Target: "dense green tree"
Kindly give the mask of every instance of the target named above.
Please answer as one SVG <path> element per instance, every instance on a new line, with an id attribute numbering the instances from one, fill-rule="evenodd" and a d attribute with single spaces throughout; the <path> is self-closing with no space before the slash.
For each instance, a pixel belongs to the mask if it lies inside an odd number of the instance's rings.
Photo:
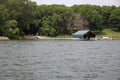
<path id="1" fill-rule="evenodd" d="M 102 6 L 100 11 L 98 12 L 102 15 L 103 21 L 103 25 L 108 27 L 109 25 L 109 20 L 111 13 L 116 7 L 114 6 Z"/>
<path id="2" fill-rule="evenodd" d="M 18 27 L 19 25 L 20 32 L 22 32 L 27 29 L 28 31 L 30 29 L 30 25 L 34 20 L 34 14 L 33 13 L 35 9 L 36 5 L 36 3 L 34 2 L 29 1 L 31 0 L 6 0 L 5 5 L 8 10 L 9 10 L 9 16 L 10 14 L 9 19 L 9 20 L 13 20 L 13 19 L 17 21 L 18 23 Z"/>
<path id="3" fill-rule="evenodd" d="M 75 5 L 71 7 L 75 13 L 78 13 L 82 15 L 82 17 L 86 18 L 86 16 L 90 10 L 93 10 L 100 11 L 100 6 L 92 5 L 87 4 L 85 5 Z"/>
<path id="4" fill-rule="evenodd" d="M 56 30 L 55 35 L 67 33 L 68 32 L 67 29 L 67 23 L 66 23 L 68 19 L 72 14 L 72 12 L 71 8 L 69 8 L 63 5 L 40 5 L 42 6 L 38 6 L 37 9 L 37 14 L 36 12 L 37 16 L 37 18 L 36 16 L 37 20 L 41 20 L 39 22 L 39 27 L 41 27 L 42 28 L 43 26 L 43 22 L 42 24 L 43 21 L 41 21 L 45 19 L 43 18 L 49 18 L 49 20 L 51 24 L 48 26 L 51 26 Z M 42 29 L 43 31 L 44 28 Z"/>
<path id="5" fill-rule="evenodd" d="M 15 20 L 10 20 L 6 22 L 6 30 L 5 35 L 11 39 L 18 39 L 19 37 L 20 30 L 19 29 L 17 26 L 17 21 Z"/>
<path id="6" fill-rule="evenodd" d="M 44 18 L 42 21 L 42 27 L 40 29 L 40 34 L 44 35 L 49 36 L 55 35 L 56 30 L 55 29 L 52 25 L 51 27 L 51 22 L 49 18 Z"/>
<path id="7" fill-rule="evenodd" d="M 5 27 L 5 23 L 8 17 L 9 16 L 8 11 L 4 5 L 0 4 L 0 35 L 4 35 L 5 29 L 4 25 Z"/>
<path id="8" fill-rule="evenodd" d="M 88 21 L 88 25 L 91 30 L 96 30 L 101 31 L 103 28 L 102 24 L 103 22 L 102 16 L 95 10 L 90 10 L 92 11 L 89 11 L 86 17 L 87 21 Z"/>
<path id="9" fill-rule="evenodd" d="M 113 11 L 112 12 L 110 16 L 109 23 L 110 21 L 111 26 L 114 26 L 112 27 L 117 28 L 118 31 L 120 31 L 120 7 L 118 8 Z"/>
<path id="10" fill-rule="evenodd" d="M 61 30 L 59 29 L 63 27 L 61 25 L 63 21 L 62 16 L 55 13 L 53 13 L 53 15 L 51 17 L 51 25 L 54 26 L 57 31 Z M 56 32 L 57 35 L 59 32 Z"/>
<path id="11" fill-rule="evenodd" d="M 67 22 L 70 16 L 72 16 L 73 12 L 72 9 L 67 7 L 63 5 L 52 5 L 52 8 L 54 8 L 52 17 L 52 21 L 54 21 L 54 23 L 53 23 L 56 27 L 57 32 L 55 33 L 60 34 L 67 34 L 68 33 L 67 26 L 68 23 Z"/>

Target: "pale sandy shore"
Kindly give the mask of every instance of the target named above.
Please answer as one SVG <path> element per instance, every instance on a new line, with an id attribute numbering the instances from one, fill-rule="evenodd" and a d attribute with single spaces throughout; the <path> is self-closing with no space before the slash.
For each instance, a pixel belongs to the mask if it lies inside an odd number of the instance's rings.
<path id="1" fill-rule="evenodd" d="M 79 40 L 83 41 L 81 40 L 86 41 L 84 39 L 76 38 L 68 38 L 70 37 L 66 38 L 68 37 L 62 38 L 53 37 L 41 36 L 24 36 L 25 39 L 32 40 Z M 95 39 L 97 38 L 91 38 L 90 40 L 95 41 L 99 40 L 97 41 L 102 40 L 120 40 L 119 38 L 114 38 L 110 39 L 112 38 L 107 39 L 99 38 Z"/>
<path id="2" fill-rule="evenodd" d="M 41 40 L 45 40 L 43 39 L 48 40 L 72 40 L 76 38 L 57 38 L 44 36 L 24 36 L 25 39 L 34 39 L 32 40 L 36 39 L 40 40 L 39 39 Z"/>
<path id="3" fill-rule="evenodd" d="M 0 36 L 0 40 L 9 40 L 9 38 L 8 37 Z"/>
<path id="4" fill-rule="evenodd" d="M 29 40 L 82 40 L 84 39 L 74 38 L 68 38 L 70 37 L 66 38 L 67 37 L 63 38 L 52 37 L 42 36 L 24 36 L 24 39 Z M 109 39 L 104 39 L 100 38 L 96 39 L 97 38 L 92 38 L 94 39 L 90 39 L 95 41 L 98 40 L 120 40 L 120 39 L 115 38 Z M 0 40 L 11 40 L 9 38 L 4 36 L 0 36 Z"/>

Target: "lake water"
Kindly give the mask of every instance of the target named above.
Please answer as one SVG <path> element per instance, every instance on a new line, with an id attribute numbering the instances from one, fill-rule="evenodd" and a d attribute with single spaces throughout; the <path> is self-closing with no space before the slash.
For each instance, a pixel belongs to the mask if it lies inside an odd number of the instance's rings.
<path id="1" fill-rule="evenodd" d="M 81 41 L 61 40 L 46 40 L 44 41 L 0 41 L 0 80 L 120 80 L 120 41 L 115 40 L 111 41 Z"/>

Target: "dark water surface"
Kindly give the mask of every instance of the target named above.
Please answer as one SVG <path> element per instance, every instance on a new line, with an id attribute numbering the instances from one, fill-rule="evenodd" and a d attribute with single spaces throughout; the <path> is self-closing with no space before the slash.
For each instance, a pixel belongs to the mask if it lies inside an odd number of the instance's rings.
<path id="1" fill-rule="evenodd" d="M 120 41 L 71 41 L 67 40 L 65 41 L 53 40 L 47 41 L 48 40 L 44 41 L 0 41 L 0 80 L 120 80 Z"/>

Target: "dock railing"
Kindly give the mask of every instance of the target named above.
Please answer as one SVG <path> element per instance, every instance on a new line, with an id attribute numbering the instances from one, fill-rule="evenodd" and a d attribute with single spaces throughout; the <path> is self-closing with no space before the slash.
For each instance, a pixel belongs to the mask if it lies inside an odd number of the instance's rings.
<path id="1" fill-rule="evenodd" d="M 112 36 L 96 36 L 95 40 L 113 40 Z"/>

